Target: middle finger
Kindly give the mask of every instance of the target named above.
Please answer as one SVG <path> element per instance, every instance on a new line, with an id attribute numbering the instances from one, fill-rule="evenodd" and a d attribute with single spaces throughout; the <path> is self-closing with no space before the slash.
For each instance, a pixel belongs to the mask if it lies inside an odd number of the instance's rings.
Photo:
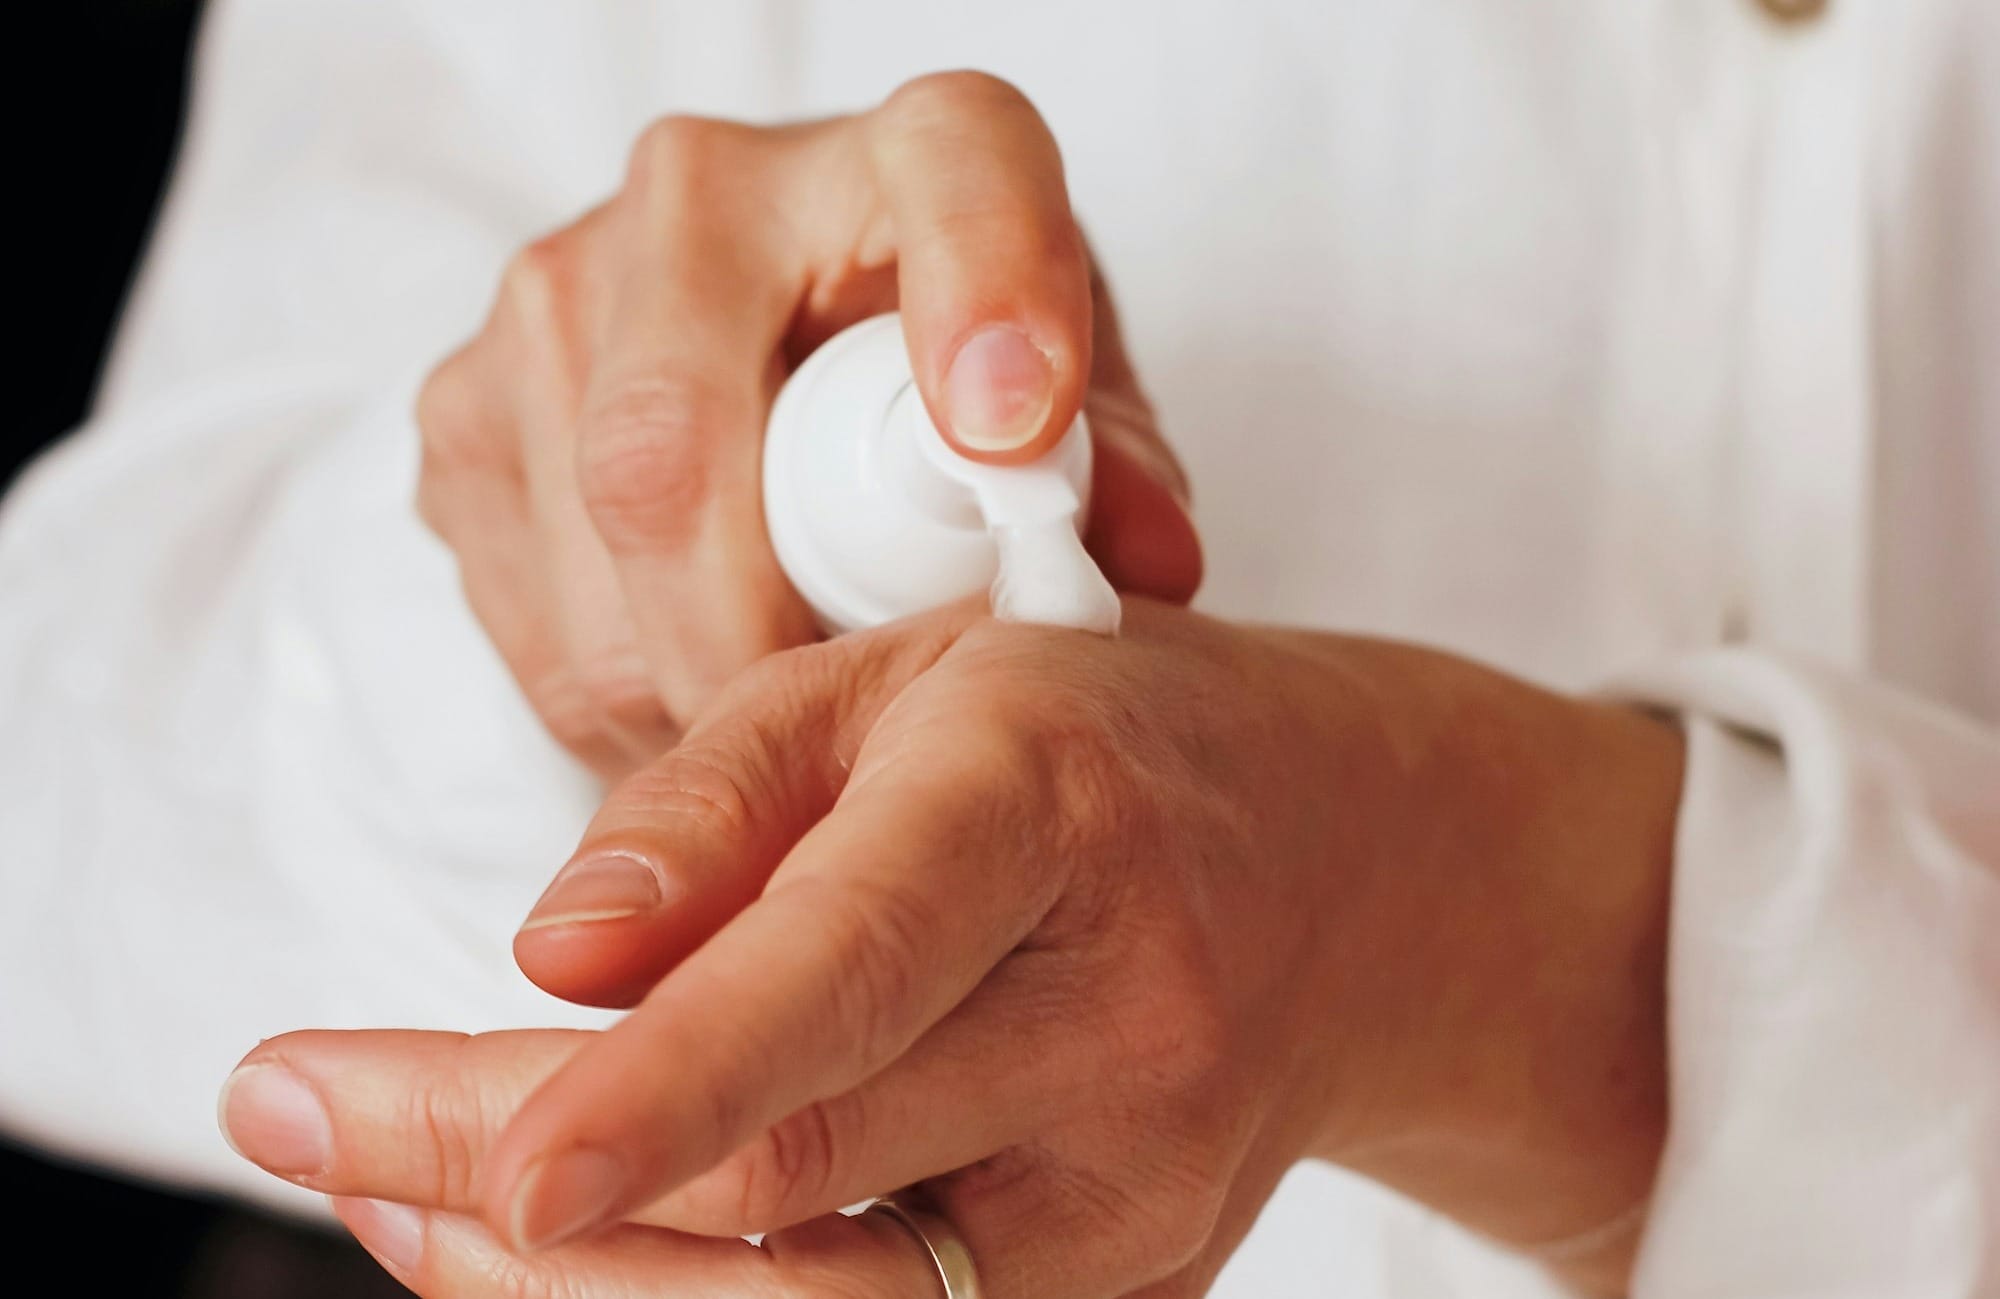
<path id="1" fill-rule="evenodd" d="M 670 118 L 651 129 L 635 150 L 625 191 L 615 205 L 616 243 L 627 255 L 608 300 L 578 411 L 573 473 L 590 525 L 604 546 L 669 715 L 685 725 L 729 677 L 766 654 L 815 639 L 812 616 L 781 573 L 765 533 L 759 472 L 763 423 L 782 371 L 780 348 L 800 292 L 801 271 L 778 252 L 766 196 L 789 140 L 730 124 Z"/>

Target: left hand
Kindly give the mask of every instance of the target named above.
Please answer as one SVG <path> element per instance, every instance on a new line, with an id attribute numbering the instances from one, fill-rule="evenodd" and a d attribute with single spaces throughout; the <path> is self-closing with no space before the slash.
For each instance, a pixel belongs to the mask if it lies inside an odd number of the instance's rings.
<path id="1" fill-rule="evenodd" d="M 1625 710 L 1553 696 L 1446 656 L 1380 642 L 1242 628 L 1135 600 L 1118 640 L 944 614 L 783 654 L 750 669 L 679 747 L 616 789 L 516 945 L 525 969 L 564 995 L 603 1002 L 651 989 L 628 1019 L 604 1034 L 301 1033 L 263 1043 L 233 1075 L 223 1118 L 239 1150 L 272 1171 L 333 1194 L 419 1206 L 417 1213 L 352 1202 L 342 1212 L 365 1245 L 422 1295 L 561 1294 L 581 1299 L 696 1286 L 703 1294 L 936 1294 L 925 1260 L 889 1223 L 822 1216 L 864 1197 L 922 1181 L 970 1244 L 989 1298 L 1201 1294 L 1291 1163 L 1318 1154 L 1390 1183 L 1497 1238 L 1527 1245 L 1574 1236 L 1644 1200 L 1664 1130 L 1663 927 L 1680 751 L 1673 729 Z M 1569 1265 L 1572 1280 L 1611 1288 L 1630 1265 L 1629 1239 Z M 618 1219 L 719 1236 L 773 1231 L 763 1250 L 633 1226 L 581 1239 Z M 639 876 L 654 905 L 602 905 Z"/>
<path id="2" fill-rule="evenodd" d="M 670 116 L 641 133 L 621 187 L 606 202 L 515 256 L 479 335 L 432 371 L 416 405 L 423 446 L 417 505 L 455 556 L 468 603 L 549 732 L 608 781 L 657 756 L 733 674 L 763 655 L 819 638 L 811 614 L 778 565 L 763 513 L 760 471 L 765 423 L 780 382 L 825 339 L 866 316 L 900 310 L 916 389 L 942 434 L 965 456 L 999 464 L 1046 452 L 1085 409 L 1096 455 L 1086 544 L 1116 589 L 1186 602 L 1201 579 L 1200 546 L 1187 511 L 1187 485 L 1128 360 L 1109 292 L 1073 216 L 1056 140 L 1034 106 L 1015 88 L 985 73 L 958 71 L 918 77 L 866 112 L 774 127 Z"/>

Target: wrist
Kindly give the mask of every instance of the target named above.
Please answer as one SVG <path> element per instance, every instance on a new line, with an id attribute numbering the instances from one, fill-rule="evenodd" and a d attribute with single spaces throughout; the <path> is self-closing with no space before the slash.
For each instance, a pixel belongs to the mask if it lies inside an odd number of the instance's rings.
<path id="1" fill-rule="evenodd" d="M 1684 757 L 1674 726 L 1633 711 L 1553 694 L 1450 656 L 1381 643 L 1317 637 L 1333 705 L 1321 743 L 1349 751 L 1342 783 L 1321 796 L 1337 808 L 1322 869 L 1332 886 L 1327 915 L 1340 932 L 1320 947 L 1332 958 L 1318 976 L 1321 1037 L 1329 1047 L 1312 1152 L 1391 1185 L 1482 1232 L 1521 1249 L 1574 1241 L 1631 1213 L 1649 1194 L 1666 1128 L 1665 943 L 1673 832 Z M 1621 1286 L 1637 1236 L 1636 1227 L 1549 1263 L 1586 1290 Z M 1351 1025 L 1363 1025 L 1367 1050 L 1358 1052 Z M 1357 726 L 1356 703 L 1375 720 Z"/>

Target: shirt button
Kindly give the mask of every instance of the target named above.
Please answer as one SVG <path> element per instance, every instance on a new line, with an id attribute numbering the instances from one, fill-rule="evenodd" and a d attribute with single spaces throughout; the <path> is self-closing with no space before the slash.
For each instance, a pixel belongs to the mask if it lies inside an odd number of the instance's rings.
<path id="1" fill-rule="evenodd" d="M 1771 16 L 1782 22 L 1803 22 L 1819 17 L 1828 6 L 1828 0 L 1757 0 L 1762 8 Z"/>

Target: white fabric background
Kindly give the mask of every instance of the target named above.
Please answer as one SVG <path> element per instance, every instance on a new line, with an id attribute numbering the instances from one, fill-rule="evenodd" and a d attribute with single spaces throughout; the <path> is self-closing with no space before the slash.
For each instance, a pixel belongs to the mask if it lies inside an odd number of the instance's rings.
<path id="1" fill-rule="evenodd" d="M 479 3 L 474 0 L 222 0 L 207 21 L 191 132 L 170 204 L 93 422 L 8 497 L 0 527 L 0 1122 L 55 1147 L 149 1174 L 284 1202 L 286 1190 L 229 1157 L 209 1118 L 216 1084 L 254 1038 L 300 1025 L 590 1023 L 531 990 L 510 967 L 506 939 L 590 810 L 593 790 L 539 733 L 459 601 L 449 560 L 412 519 L 415 379 L 480 318 L 507 253 L 606 193 L 638 128 L 666 110 L 776 119 L 864 106 L 916 72 L 974 64 L 1016 79 L 1049 116 L 1155 397 L 1193 473 L 1210 562 L 1209 610 L 1427 639 L 1564 688 L 1609 681 L 1690 715 L 1694 758 L 1682 823 L 1673 958 L 1676 1129 L 1638 1291 L 1641 1296 L 1989 1296 L 2000 1292 L 2000 969 L 2000 739 L 2000 58 L 2000 9 L 1979 0 L 1835 0 L 1819 22 L 1782 29 L 1749 0 L 1174 3 Z M 1281 1193 L 1217 1293 L 1378 1297 L 1538 1295 L 1544 1282 L 1427 1215 L 1338 1172 L 1303 1168 Z"/>

